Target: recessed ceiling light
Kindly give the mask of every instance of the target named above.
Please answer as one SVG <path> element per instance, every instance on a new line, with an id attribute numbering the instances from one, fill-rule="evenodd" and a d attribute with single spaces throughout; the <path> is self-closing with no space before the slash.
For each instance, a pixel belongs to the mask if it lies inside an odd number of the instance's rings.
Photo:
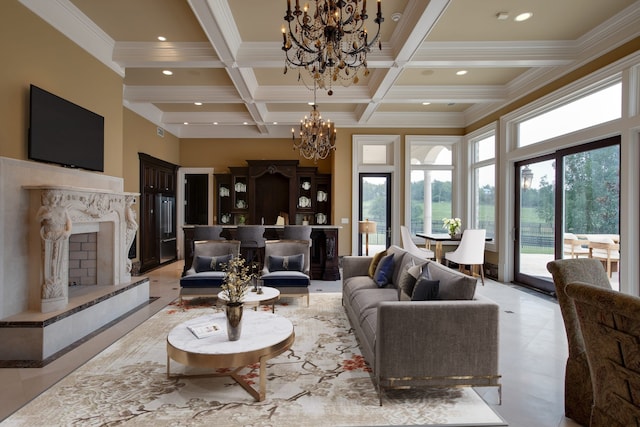
<path id="1" fill-rule="evenodd" d="M 531 12 L 526 12 L 524 13 L 518 14 L 514 19 L 516 20 L 514 21 L 520 22 L 525 21 L 529 19 L 533 16 L 533 13 Z"/>
<path id="2" fill-rule="evenodd" d="M 277 125 L 279 123 L 275 121 L 274 120 L 273 125 Z"/>
<path id="3" fill-rule="evenodd" d="M 213 122 L 213 125 L 218 125 L 218 122 Z"/>
<path id="4" fill-rule="evenodd" d="M 422 105 L 426 105 L 424 106 L 429 105 L 432 103 L 428 102 L 422 102 Z"/>
<path id="5" fill-rule="evenodd" d="M 186 125 L 189 125 L 189 122 L 185 122 L 182 124 Z"/>
<path id="6" fill-rule="evenodd" d="M 313 106 L 315 103 L 311 101 L 309 102 L 308 103 L 309 106 Z"/>
<path id="7" fill-rule="evenodd" d="M 169 76 L 173 75 L 173 72 L 169 70 L 163 70 L 162 73 L 167 76 Z"/>
<path id="8" fill-rule="evenodd" d="M 166 37 L 162 36 L 159 36 L 156 38 L 160 41 L 165 41 L 167 40 Z"/>
<path id="9" fill-rule="evenodd" d="M 246 122 L 243 122 L 244 125 L 248 125 L 249 123 L 245 121 Z"/>
<path id="10" fill-rule="evenodd" d="M 461 76 L 466 74 L 469 72 L 466 70 L 460 70 L 456 72 L 456 75 Z"/>
<path id="11" fill-rule="evenodd" d="M 194 102 L 194 105 L 199 106 L 203 105 L 202 104 L 202 102 Z"/>
<path id="12" fill-rule="evenodd" d="M 396 12 L 391 15 L 391 18 L 393 22 L 397 22 L 401 19 L 402 15 L 402 13 L 398 12 Z"/>

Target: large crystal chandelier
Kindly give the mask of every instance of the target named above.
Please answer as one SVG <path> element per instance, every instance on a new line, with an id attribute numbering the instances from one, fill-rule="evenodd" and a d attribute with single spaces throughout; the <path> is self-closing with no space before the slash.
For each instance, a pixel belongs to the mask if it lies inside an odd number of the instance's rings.
<path id="1" fill-rule="evenodd" d="M 294 150 L 298 149 L 303 157 L 307 159 L 313 159 L 315 163 L 320 159 L 325 159 L 331 152 L 335 150 L 335 143 L 337 131 L 334 124 L 328 120 L 325 122 L 322 118 L 317 108 L 316 97 L 316 87 L 314 87 L 314 97 L 313 108 L 309 117 L 305 116 L 303 120 L 301 120 L 299 134 L 300 139 L 296 140 L 295 130 L 292 127 L 292 138 L 294 141 Z"/>
<path id="2" fill-rule="evenodd" d="M 291 0 L 287 0 L 287 10 L 284 19 L 286 23 L 282 26 L 283 38 L 283 49 L 286 55 L 284 74 L 290 68 L 298 68 L 298 77 L 309 89 L 312 81 L 332 95 L 332 85 L 336 82 L 344 86 L 348 86 L 359 81 L 358 73 L 362 67 L 366 77 L 369 73 L 367 66 L 367 54 L 375 43 L 381 50 L 380 35 L 380 27 L 384 19 L 381 12 L 381 0 L 377 0 L 377 14 L 373 22 L 378 26 L 374 37 L 370 37 L 365 24 L 368 18 L 366 7 L 366 0 L 308 0 L 314 7 L 310 9 L 308 2 L 301 10 L 299 0 L 295 1 L 295 9 L 291 10 Z"/>

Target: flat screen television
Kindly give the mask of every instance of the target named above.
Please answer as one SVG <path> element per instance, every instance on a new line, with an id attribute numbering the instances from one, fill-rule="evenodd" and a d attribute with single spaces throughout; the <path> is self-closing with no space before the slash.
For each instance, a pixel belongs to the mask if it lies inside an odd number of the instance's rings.
<path id="1" fill-rule="evenodd" d="M 99 115 L 36 86 L 30 85 L 30 116 L 28 146 L 28 159 L 71 167 L 104 172 L 104 118 Z"/>

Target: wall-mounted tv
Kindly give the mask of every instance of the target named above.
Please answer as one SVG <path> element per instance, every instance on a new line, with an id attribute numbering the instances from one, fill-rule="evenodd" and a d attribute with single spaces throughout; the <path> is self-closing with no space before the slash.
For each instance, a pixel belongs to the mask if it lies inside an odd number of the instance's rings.
<path id="1" fill-rule="evenodd" d="M 68 167 L 79 168 L 96 171 L 104 172 L 104 118 L 97 114 L 31 84 L 30 89 L 30 116 L 28 146 L 28 157 L 32 160 L 58 164 Z"/>

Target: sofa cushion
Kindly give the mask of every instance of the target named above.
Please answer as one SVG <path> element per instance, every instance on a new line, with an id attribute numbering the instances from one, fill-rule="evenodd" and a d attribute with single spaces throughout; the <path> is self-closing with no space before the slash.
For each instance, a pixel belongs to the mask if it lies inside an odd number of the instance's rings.
<path id="1" fill-rule="evenodd" d="M 209 271 L 224 271 L 225 267 L 234 256 L 231 254 L 225 254 L 227 255 L 215 256 L 196 256 L 194 270 L 198 273 Z"/>
<path id="2" fill-rule="evenodd" d="M 416 281 L 411 298 L 412 301 L 421 301 L 434 300 L 438 299 L 439 295 L 439 280 L 433 280 L 422 276 Z"/>
<path id="3" fill-rule="evenodd" d="M 400 275 L 397 285 L 398 293 L 398 300 L 410 300 L 415 285 L 417 280 L 421 273 L 422 269 L 422 265 L 416 265 L 412 266 L 406 266 L 409 268 L 404 268 Z"/>
<path id="4" fill-rule="evenodd" d="M 361 289 L 368 290 L 379 289 L 373 280 L 373 279 L 367 276 L 357 276 L 350 278 L 344 282 L 343 287 L 343 299 L 350 302 L 355 294 Z"/>
<path id="5" fill-rule="evenodd" d="M 373 279 L 376 284 L 381 288 L 386 286 L 392 282 L 393 271 L 395 266 L 394 261 L 394 254 L 389 254 L 382 257 L 376 268 Z"/>
<path id="6" fill-rule="evenodd" d="M 377 267 L 381 259 L 385 256 L 386 256 L 386 250 L 379 252 L 374 255 L 369 266 L 369 270 L 368 271 L 369 277 L 373 278 Z"/>
<path id="7" fill-rule="evenodd" d="M 295 271 L 302 272 L 304 265 L 304 254 L 295 254 L 297 255 L 281 256 L 269 255 L 268 264 L 268 268 L 269 272 L 284 271 Z"/>
<path id="8" fill-rule="evenodd" d="M 474 277 L 468 276 L 455 271 L 435 262 L 428 262 L 427 267 L 431 280 L 439 280 L 439 292 L 438 299 L 443 300 L 469 300 L 473 299 L 475 293 L 477 281 Z"/>

